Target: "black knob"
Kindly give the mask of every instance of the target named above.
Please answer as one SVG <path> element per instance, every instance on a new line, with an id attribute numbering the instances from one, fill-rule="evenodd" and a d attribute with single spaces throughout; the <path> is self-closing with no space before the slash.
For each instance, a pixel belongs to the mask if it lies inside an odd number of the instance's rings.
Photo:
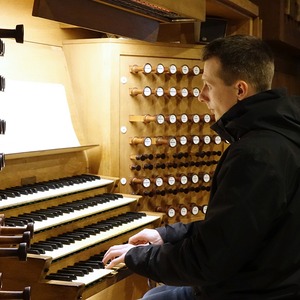
<path id="1" fill-rule="evenodd" d="M 22 25 L 17 25 L 15 29 L 0 29 L 0 38 L 13 38 L 15 39 L 17 43 L 23 43 L 24 41 L 24 26 Z"/>
<path id="2" fill-rule="evenodd" d="M 0 56 L 4 56 L 5 50 L 5 46 L 4 42 L 0 39 Z"/>

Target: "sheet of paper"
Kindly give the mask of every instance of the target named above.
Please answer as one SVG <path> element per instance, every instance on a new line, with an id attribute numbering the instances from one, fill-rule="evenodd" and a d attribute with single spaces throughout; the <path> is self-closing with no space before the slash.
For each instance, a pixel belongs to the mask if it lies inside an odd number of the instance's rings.
<path id="1" fill-rule="evenodd" d="M 6 131 L 5 135 L 0 135 L 0 152 L 6 154 L 35 151 L 81 146 L 80 145 L 73 127 L 64 86 L 60 84 L 38 82 L 20 81 L 6 79 L 6 84 L 5 91 L 0 93 L 0 119 L 6 120 Z"/>

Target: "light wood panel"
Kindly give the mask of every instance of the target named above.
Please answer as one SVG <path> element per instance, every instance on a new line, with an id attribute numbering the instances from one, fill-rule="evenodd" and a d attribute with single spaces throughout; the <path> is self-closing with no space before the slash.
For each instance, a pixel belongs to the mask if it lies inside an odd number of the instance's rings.
<path id="1" fill-rule="evenodd" d="M 133 274 L 132 276 L 124 279 L 124 280 L 117 282 L 106 289 L 88 298 L 88 300 L 112 299 L 120 299 L 120 297 L 122 297 L 127 300 L 134 299 L 140 299 L 147 290 L 149 289 L 147 283 L 147 279 L 136 274 Z"/>

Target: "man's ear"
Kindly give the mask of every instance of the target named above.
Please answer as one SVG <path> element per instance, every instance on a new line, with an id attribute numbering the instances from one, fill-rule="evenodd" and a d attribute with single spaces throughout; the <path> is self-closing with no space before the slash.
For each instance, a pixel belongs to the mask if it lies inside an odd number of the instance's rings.
<path id="1" fill-rule="evenodd" d="M 236 90 L 237 98 L 239 101 L 244 99 L 245 98 L 249 96 L 249 88 L 248 84 L 244 81 L 240 81 L 242 80 L 238 81 L 237 81 L 235 85 Z"/>

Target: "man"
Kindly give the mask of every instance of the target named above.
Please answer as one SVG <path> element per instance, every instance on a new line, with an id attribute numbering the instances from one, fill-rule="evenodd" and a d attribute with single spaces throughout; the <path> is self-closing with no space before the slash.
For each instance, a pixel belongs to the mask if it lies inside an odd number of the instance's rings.
<path id="1" fill-rule="evenodd" d="M 128 244 L 111 247 L 107 252 L 103 261 L 110 268 L 121 262 L 125 262 L 128 267 L 135 272 L 164 284 L 145 293 L 144 299 L 152 299 L 259 300 L 300 299 L 300 98 L 289 98 L 284 90 L 272 90 L 271 85 L 274 72 L 274 63 L 272 53 L 264 42 L 255 37 L 235 35 L 217 39 L 205 46 L 203 52 L 204 69 L 203 76 L 203 86 L 199 100 L 205 102 L 215 116 L 216 122 L 211 128 L 230 143 L 217 166 L 212 183 L 211 194 L 205 220 L 186 224 L 179 223 L 161 228 L 144 230 L 130 238 Z"/>

